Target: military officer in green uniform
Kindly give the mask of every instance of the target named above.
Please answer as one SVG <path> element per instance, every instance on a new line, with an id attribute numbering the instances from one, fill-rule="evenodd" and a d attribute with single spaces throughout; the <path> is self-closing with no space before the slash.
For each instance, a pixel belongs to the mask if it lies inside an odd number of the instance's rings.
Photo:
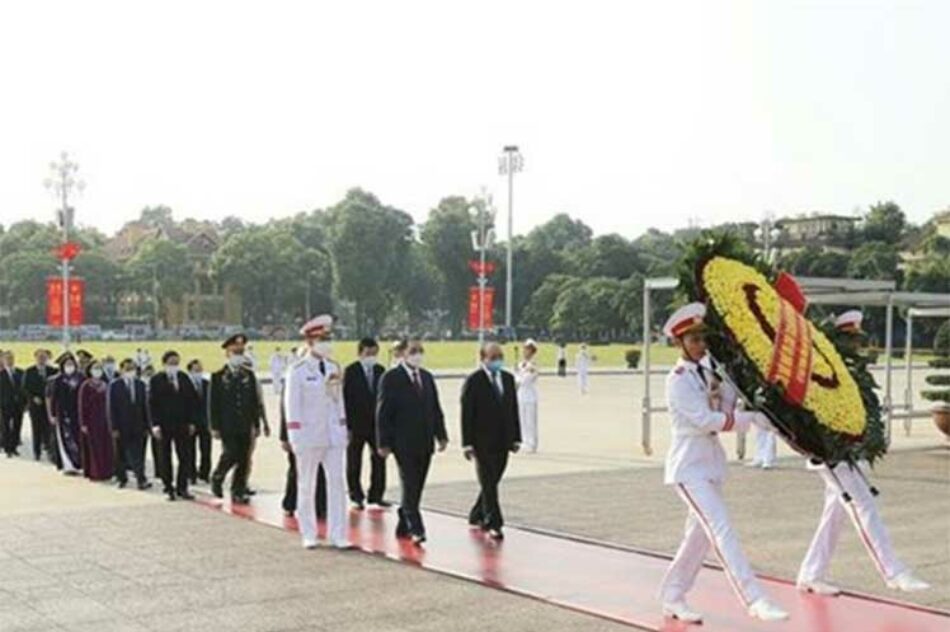
<path id="1" fill-rule="evenodd" d="M 246 359 L 244 353 L 248 338 L 243 334 L 234 334 L 221 345 L 227 352 L 227 364 L 212 375 L 209 391 L 209 420 L 213 437 L 222 441 L 222 451 L 211 481 L 213 494 L 219 498 L 223 497 L 223 482 L 229 471 L 234 468 L 231 483 L 231 503 L 248 504 L 247 481 L 251 449 L 254 439 L 260 434 L 260 412 L 262 404 L 255 374 L 245 366 Z"/>

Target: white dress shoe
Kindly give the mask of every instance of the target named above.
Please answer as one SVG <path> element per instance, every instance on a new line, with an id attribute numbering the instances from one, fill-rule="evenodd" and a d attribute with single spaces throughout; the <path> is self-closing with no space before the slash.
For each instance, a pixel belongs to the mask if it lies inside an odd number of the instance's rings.
<path id="1" fill-rule="evenodd" d="M 685 601 L 663 603 L 662 609 L 664 616 L 669 617 L 688 623 L 702 623 L 702 614 L 691 609 Z"/>
<path id="2" fill-rule="evenodd" d="M 776 621 L 788 619 L 789 614 L 765 598 L 758 599 L 749 606 L 748 612 L 751 617 L 766 621 Z"/>
<path id="3" fill-rule="evenodd" d="M 914 592 L 926 590 L 932 587 L 928 583 L 916 577 L 911 571 L 908 570 L 901 573 L 892 579 L 887 581 L 888 588 L 905 592 Z"/>
<path id="4" fill-rule="evenodd" d="M 837 596 L 841 594 L 842 590 L 836 585 L 820 580 L 815 580 L 811 581 L 804 581 L 797 584 L 798 589 L 803 592 L 807 592 L 825 596 Z"/>
<path id="5" fill-rule="evenodd" d="M 318 546 L 318 542 L 314 540 L 304 540 L 303 542 L 303 546 L 304 548 L 309 550 L 316 549 Z"/>
<path id="6" fill-rule="evenodd" d="M 350 550 L 356 547 L 346 540 L 336 541 L 332 542 L 332 546 L 337 549 L 344 550 Z"/>

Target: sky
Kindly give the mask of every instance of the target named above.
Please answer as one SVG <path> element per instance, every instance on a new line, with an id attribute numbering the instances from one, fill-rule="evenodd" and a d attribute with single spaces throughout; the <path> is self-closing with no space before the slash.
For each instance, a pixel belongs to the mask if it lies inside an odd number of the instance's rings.
<path id="1" fill-rule="evenodd" d="M 950 53 L 949 2 L 784 2 L 528 1 L 268 2 L 6 2 L 0 9 L 0 223 L 53 217 L 54 201 L 42 185 L 50 164 L 65 149 L 77 160 L 87 189 L 75 201 L 78 223 L 112 232 L 148 205 L 166 204 L 180 218 L 219 219 L 231 214 L 256 222 L 331 205 L 356 185 L 422 221 L 442 196 L 489 191 L 506 222 L 508 181 L 498 174 L 497 158 L 503 145 L 518 144 L 525 162 L 514 183 L 514 227 L 519 234 L 563 211 L 582 219 L 598 233 L 617 232 L 632 238 L 650 227 L 664 229 L 823 211 L 849 214 L 879 200 L 894 199 L 917 224 L 950 205 Z"/>

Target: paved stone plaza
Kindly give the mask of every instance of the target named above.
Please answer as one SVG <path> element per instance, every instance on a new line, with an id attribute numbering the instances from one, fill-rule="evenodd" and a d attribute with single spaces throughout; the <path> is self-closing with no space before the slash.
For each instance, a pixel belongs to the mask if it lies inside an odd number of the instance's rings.
<path id="1" fill-rule="evenodd" d="M 603 630 L 624 629 L 602 620 L 359 553 L 301 550 L 296 535 L 231 517 L 191 503 L 167 503 L 157 492 L 142 493 L 60 476 L 50 467 L 22 458 L 0 462 L 0 630 L 277 630 Z M 514 457 L 502 494 L 509 522 L 576 534 L 665 553 L 673 552 L 681 533 L 684 511 L 672 493 L 660 484 L 662 455 L 666 447 L 666 418 L 656 416 L 654 456 L 646 458 L 639 446 L 639 376 L 594 376 L 590 396 L 579 397 L 573 378 L 542 380 L 541 453 Z M 873 477 L 882 490 L 881 507 L 899 552 L 935 589 L 912 597 L 913 602 L 950 609 L 950 450 L 926 419 L 916 423 L 911 437 L 895 431 L 894 448 Z M 727 489 L 728 500 L 745 548 L 758 572 L 792 578 L 818 518 L 822 491 L 818 476 L 803 469 L 801 459 L 786 452 L 779 469 L 766 472 L 733 465 Z M 466 511 L 475 494 L 474 473 L 458 452 L 457 380 L 441 380 L 440 387 L 454 446 L 436 459 L 424 505 L 451 511 Z M 854 532 L 847 531 L 833 566 L 834 578 L 850 589 L 901 598 L 884 590 Z M 266 492 L 282 488 L 285 461 L 275 437 L 262 440 L 255 460 L 253 483 Z M 389 497 L 398 499 L 398 482 L 391 464 Z M 655 377 L 655 393 L 662 398 L 662 376 Z"/>

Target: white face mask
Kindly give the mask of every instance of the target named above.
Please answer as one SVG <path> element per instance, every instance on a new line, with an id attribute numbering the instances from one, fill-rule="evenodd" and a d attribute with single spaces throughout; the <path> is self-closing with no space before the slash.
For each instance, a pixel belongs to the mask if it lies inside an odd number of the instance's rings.
<path id="1" fill-rule="evenodd" d="M 195 380 L 199 380 L 202 376 L 202 372 L 200 371 L 194 370 L 190 372 L 191 377 Z"/>
<path id="2" fill-rule="evenodd" d="M 406 356 L 406 363 L 413 368 L 417 368 L 421 366 L 423 362 L 424 354 L 422 353 L 411 353 Z"/>
<path id="3" fill-rule="evenodd" d="M 365 356 L 359 359 L 364 368 L 369 369 L 375 367 L 378 362 L 377 356 L 373 355 L 369 356 Z"/>
<path id="4" fill-rule="evenodd" d="M 237 368 L 241 367 L 244 363 L 244 358 L 243 354 L 234 354 L 228 357 L 228 362 L 233 368 Z"/>
<path id="5" fill-rule="evenodd" d="M 107 363 L 103 366 L 104 370 L 111 373 L 115 371 L 116 367 L 115 364 L 111 363 Z"/>
<path id="6" fill-rule="evenodd" d="M 177 375 L 179 371 L 179 365 L 166 365 L 165 370 L 168 376 L 173 377 Z"/>
<path id="7" fill-rule="evenodd" d="M 127 371 L 123 373 L 123 377 L 126 379 L 133 379 L 137 376 L 136 375 L 134 371 Z"/>
<path id="8" fill-rule="evenodd" d="M 76 370 L 76 366 L 71 364 L 68 364 L 64 366 L 63 370 L 66 375 L 70 375 L 74 374 Z"/>
<path id="9" fill-rule="evenodd" d="M 90 375 L 94 378 L 99 379 L 101 378 L 103 374 L 103 370 L 100 368 L 95 368 L 90 370 Z"/>
<path id="10" fill-rule="evenodd" d="M 311 344 L 311 351 L 315 354 L 325 358 L 329 357 L 332 353 L 333 346 L 331 341 L 316 341 Z"/>

